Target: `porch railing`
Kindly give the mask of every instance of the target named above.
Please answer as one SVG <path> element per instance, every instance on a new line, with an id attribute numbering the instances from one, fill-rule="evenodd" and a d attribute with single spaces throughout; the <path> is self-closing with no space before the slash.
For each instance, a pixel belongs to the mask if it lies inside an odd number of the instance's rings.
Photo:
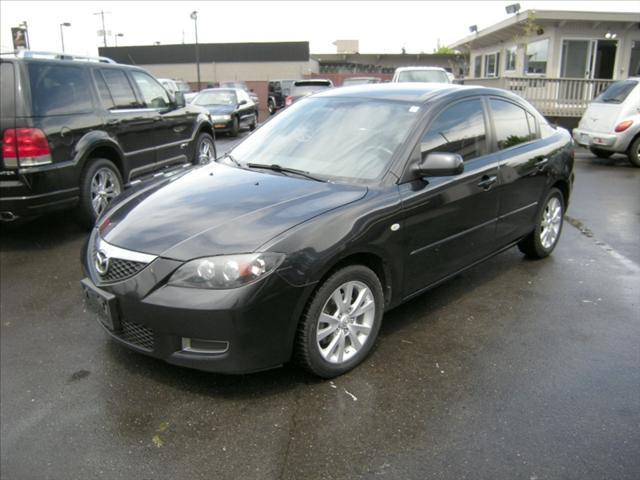
<path id="1" fill-rule="evenodd" d="M 540 111 L 543 115 L 553 117 L 581 117 L 591 101 L 611 84 L 614 80 L 586 79 L 557 78 L 511 77 L 502 77 L 500 78 L 491 78 L 465 79 L 462 83 L 469 85 L 476 85 L 506 89 L 519 95 L 528 101 Z"/>

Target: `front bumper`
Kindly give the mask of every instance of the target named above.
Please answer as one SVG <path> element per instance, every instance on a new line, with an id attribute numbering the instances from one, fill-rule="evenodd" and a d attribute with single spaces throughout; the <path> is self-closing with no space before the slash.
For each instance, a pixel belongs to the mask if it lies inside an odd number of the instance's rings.
<path id="1" fill-rule="evenodd" d="M 626 151 L 633 135 L 629 136 L 628 132 L 623 132 L 619 134 L 594 132 L 577 128 L 573 130 L 573 137 L 576 142 L 583 147 L 594 148 L 621 153 Z"/>
<path id="2" fill-rule="evenodd" d="M 87 277 L 82 282 L 114 299 L 111 307 L 117 312 L 113 328 L 103 327 L 118 342 L 135 351 L 161 359 L 171 364 L 213 372 L 239 374 L 274 368 L 290 360 L 297 325 L 309 287 L 292 287 L 276 271 L 261 281 L 237 289 L 223 290 L 209 290 L 169 286 L 165 282 L 181 263 L 173 260 L 158 258 L 134 276 L 122 282 L 110 285 L 95 286 L 97 282 Z M 203 340 L 217 346 L 216 350 L 194 352 L 185 339 Z M 88 313 L 96 310 L 87 307 Z"/>

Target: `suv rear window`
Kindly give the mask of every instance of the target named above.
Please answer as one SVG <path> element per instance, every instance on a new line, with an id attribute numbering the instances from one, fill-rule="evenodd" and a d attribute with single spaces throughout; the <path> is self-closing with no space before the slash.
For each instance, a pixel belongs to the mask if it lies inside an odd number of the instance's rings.
<path id="1" fill-rule="evenodd" d="M 47 63 L 34 63 L 28 64 L 33 116 L 42 116 L 76 114 L 89 112 L 93 109 L 91 89 L 87 69 L 75 66 L 59 65 L 54 65 Z"/>
<path id="2" fill-rule="evenodd" d="M 16 113 L 15 108 L 15 87 L 14 68 L 12 63 L 6 62 L 2 62 L 0 65 L 0 115 L 4 118 L 10 118 L 15 117 Z"/>
<path id="3" fill-rule="evenodd" d="M 611 85 L 601 94 L 593 102 L 602 103 L 610 103 L 619 104 L 625 101 L 630 92 L 637 86 L 638 82 L 634 80 L 623 80 L 615 83 Z"/>

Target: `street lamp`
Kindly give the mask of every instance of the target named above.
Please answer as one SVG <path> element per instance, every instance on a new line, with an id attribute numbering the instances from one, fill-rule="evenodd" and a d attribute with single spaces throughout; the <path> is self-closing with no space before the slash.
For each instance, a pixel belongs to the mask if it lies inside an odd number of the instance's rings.
<path id="1" fill-rule="evenodd" d="M 200 91 L 200 73 L 199 50 L 198 37 L 197 22 L 197 18 L 198 12 L 194 10 L 190 15 L 190 19 L 194 20 L 195 30 L 195 53 L 197 68 L 197 90 Z"/>
<path id="2" fill-rule="evenodd" d="M 123 37 L 125 35 L 122 33 L 117 33 L 114 37 L 115 43 L 115 47 L 119 46 L 118 45 L 118 42 L 117 38 L 119 37 Z"/>
<path id="3" fill-rule="evenodd" d="M 64 38 L 63 31 L 63 27 L 70 27 L 72 23 L 66 22 L 60 24 L 60 32 L 62 48 L 62 52 L 65 53 Z"/>

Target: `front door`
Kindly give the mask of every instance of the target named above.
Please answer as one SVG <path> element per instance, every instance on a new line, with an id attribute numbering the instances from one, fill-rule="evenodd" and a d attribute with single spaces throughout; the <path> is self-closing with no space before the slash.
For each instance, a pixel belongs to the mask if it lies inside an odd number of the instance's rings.
<path id="1" fill-rule="evenodd" d="M 464 174 L 448 177 L 431 177 L 400 185 L 400 193 L 403 204 L 402 218 L 406 244 L 404 290 L 404 296 L 408 296 L 438 281 L 487 256 L 493 249 L 498 206 L 497 194 L 498 178 L 498 165 L 492 155 L 488 155 L 486 116 L 483 102 L 479 97 L 457 102 L 443 110 L 431 124 L 421 140 L 420 148 L 423 155 L 432 152 L 448 152 L 461 154 L 465 161 Z"/>

